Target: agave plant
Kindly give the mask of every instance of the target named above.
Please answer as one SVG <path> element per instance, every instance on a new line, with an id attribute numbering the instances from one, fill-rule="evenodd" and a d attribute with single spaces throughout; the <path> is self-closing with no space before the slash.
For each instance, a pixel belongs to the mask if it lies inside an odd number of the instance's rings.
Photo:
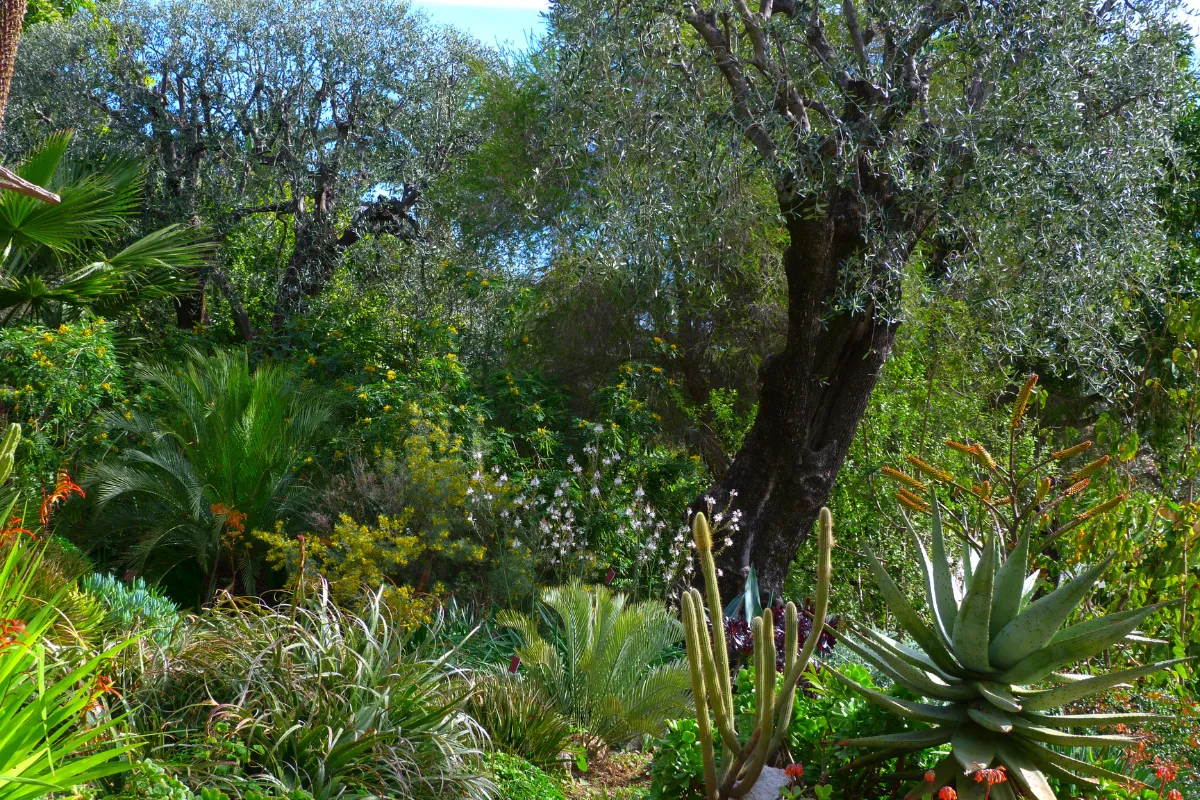
<path id="1" fill-rule="evenodd" d="M 1076 786 L 1097 784 L 1101 778 L 1124 784 L 1130 779 L 1055 748 L 1125 747 L 1135 741 L 1118 735 L 1088 735 L 1071 731 L 1153 720 L 1155 715 L 1050 713 L 1069 704 L 1187 660 L 1169 660 L 1112 673 L 1089 676 L 1060 672 L 1069 665 L 1093 657 L 1126 638 L 1139 638 L 1135 629 L 1163 604 L 1099 617 L 1063 627 L 1112 562 L 1111 556 L 1063 581 L 1057 589 L 1032 602 L 1040 573 L 1028 571 L 1031 549 L 1094 514 L 1084 511 L 1058 530 L 1036 540 L 1046 507 L 1072 495 L 1069 488 L 1056 499 L 1048 500 L 1049 481 L 1033 482 L 1013 469 L 1002 470 L 981 446 L 960 446 L 1011 491 L 1008 498 L 993 501 L 975 492 L 994 511 L 1008 501 L 1015 510 L 1023 485 L 1035 486 L 1032 504 L 1012 519 L 1017 542 L 1008 552 L 999 529 L 982 541 L 962 525 L 962 586 L 958 584 L 948 553 L 941 505 L 932 490 L 929 502 L 911 492 L 904 505 L 931 515 L 931 546 L 929 551 L 912 526 L 908 526 L 924 578 L 928 621 L 917 612 L 874 554 L 867 550 L 867 560 L 888 606 L 916 647 L 910 647 L 869 626 L 852 623 L 842 642 L 902 687 L 935 702 L 909 702 L 866 688 L 829 668 L 837 678 L 872 701 L 907 719 L 932 725 L 903 733 L 847 740 L 840 744 L 877 750 L 853 763 L 862 766 L 948 743 L 952 750 L 933 771 L 933 783 L 918 783 L 907 796 L 914 799 L 953 785 L 960 800 L 989 797 L 1009 800 L 1018 794 L 1042 800 L 1056 800 L 1048 776 Z M 1018 427 L 1036 375 L 1025 386 L 1013 416 L 1013 431 Z M 1097 470 L 1100 459 L 1071 476 L 1071 488 Z M 947 472 L 925 465 L 926 475 L 945 484 L 955 484 Z M 1088 449 L 1082 445 L 1052 454 L 1060 461 Z M 926 486 L 909 477 L 910 489 L 924 491 Z"/>

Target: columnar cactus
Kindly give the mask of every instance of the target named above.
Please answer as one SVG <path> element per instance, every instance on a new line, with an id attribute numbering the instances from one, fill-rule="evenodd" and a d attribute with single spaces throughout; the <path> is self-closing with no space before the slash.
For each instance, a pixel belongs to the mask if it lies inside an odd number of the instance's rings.
<path id="1" fill-rule="evenodd" d="M 979 547 L 964 543 L 964 591 L 960 598 L 951 571 L 937 497 L 931 500 L 931 555 L 910 525 L 915 552 L 924 576 L 928 622 L 913 607 L 873 553 L 868 550 L 868 561 L 891 612 L 915 644 L 913 648 L 863 624 L 853 624 L 841 642 L 904 688 L 931 699 L 931 703 L 909 702 L 862 686 L 831 668 L 830 672 L 849 687 L 901 717 L 930 725 L 899 733 L 842 741 L 842 745 L 875 750 L 851 766 L 878 763 L 947 743 L 952 748 L 927 781 L 917 783 L 907 795 L 912 800 L 937 793 L 940 786 L 952 786 L 961 800 L 1014 800 L 1016 794 L 1036 800 L 1056 800 L 1046 776 L 1077 786 L 1097 784 L 1100 777 L 1120 783 L 1133 780 L 1053 748 L 1124 747 L 1135 741 L 1124 736 L 1072 734 L 1071 728 L 1092 728 L 1152 720 L 1155 716 L 1136 713 L 1100 714 L 1049 714 L 1053 710 L 1188 659 L 1175 659 L 1096 676 L 1064 674 L 1058 671 L 1126 639 L 1158 606 L 1119 612 L 1063 628 L 1064 623 L 1100 578 L 1113 557 L 1104 559 L 1038 600 L 1031 602 L 1039 573 L 1027 574 L 1031 532 L 1028 528 L 1006 558 L 995 532 Z"/>
<path id="2" fill-rule="evenodd" d="M 769 608 L 750 622 L 754 646 L 756 724 L 743 745 L 735 726 L 733 697 L 722 613 L 723 609 L 712 552 L 712 535 L 704 514 L 697 514 L 693 524 L 693 533 L 702 568 L 712 626 L 711 638 L 706 619 L 704 599 L 695 587 L 683 594 L 682 607 L 691 677 L 702 747 L 707 800 L 724 800 L 745 796 L 759 778 L 763 769 L 782 744 L 791 716 L 797 685 L 820 640 L 828 608 L 831 577 L 832 519 L 828 509 L 822 509 L 819 520 L 817 583 L 812 626 L 802 650 L 798 650 L 798 610 L 790 601 L 785 608 L 785 641 L 783 684 L 776 689 L 776 658 L 773 613 Z M 719 758 L 714 746 L 709 710 L 715 720 L 720 744 Z"/>

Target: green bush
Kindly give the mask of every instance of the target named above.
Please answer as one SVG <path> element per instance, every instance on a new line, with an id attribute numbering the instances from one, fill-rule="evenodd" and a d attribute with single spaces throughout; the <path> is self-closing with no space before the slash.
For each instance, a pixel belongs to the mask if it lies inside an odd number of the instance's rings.
<path id="1" fill-rule="evenodd" d="M 570 723 L 562 717 L 537 689 L 518 677 L 505 674 L 482 678 L 478 685 L 479 691 L 469 700 L 468 711 L 488 734 L 493 749 L 521 758 L 543 770 L 551 770 L 563 766 L 563 752 L 567 749 L 572 730 Z"/>
<path id="2" fill-rule="evenodd" d="M 586 586 L 574 581 L 570 585 L 543 590 L 542 599 L 550 635 L 543 637 L 537 620 L 508 610 L 497 617 L 500 623 L 518 632 L 525 644 L 517 650 L 527 679 L 555 705 L 560 713 L 612 747 L 623 745 L 638 736 L 661 735 L 668 720 L 692 711 L 688 667 L 682 658 L 663 663 L 683 636 L 682 626 L 660 601 L 628 602 L 626 595 L 614 593 L 604 586 Z"/>
<path id="3" fill-rule="evenodd" d="M 567 800 L 562 791 L 544 771 L 524 760 L 504 753 L 493 753 L 488 756 L 488 764 L 492 771 L 494 781 L 499 792 L 497 796 L 508 800 Z"/>
<path id="4" fill-rule="evenodd" d="M 706 797 L 705 790 L 699 726 L 694 717 L 668 721 L 666 734 L 654 743 L 654 756 L 650 771 L 651 782 L 649 800 L 702 800 Z"/>

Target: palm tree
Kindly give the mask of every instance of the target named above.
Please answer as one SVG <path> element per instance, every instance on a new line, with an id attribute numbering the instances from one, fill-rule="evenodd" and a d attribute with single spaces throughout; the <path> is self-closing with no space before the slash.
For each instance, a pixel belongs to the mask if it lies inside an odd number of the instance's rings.
<path id="1" fill-rule="evenodd" d="M 104 252 L 128 232 L 131 219 L 140 203 L 144 169 L 134 162 L 112 158 L 93 164 L 66 158 L 72 134 L 62 133 L 48 137 L 26 156 L 14 174 L 28 186 L 43 187 L 59 198 L 56 204 L 20 191 L 7 180 L 0 186 L 15 190 L 0 192 L 0 323 L 31 319 L 51 326 L 78 316 L 85 308 L 105 316 L 151 299 L 176 296 L 192 287 L 184 272 L 202 266 L 211 249 L 193 229 L 171 225 L 139 239 L 109 256 Z"/>
<path id="2" fill-rule="evenodd" d="M 192 350 L 183 365 L 166 364 L 138 368 L 142 379 L 163 397 L 158 414 L 110 414 L 109 423 L 139 444 L 104 459 L 90 471 L 87 481 L 95 493 L 97 518 L 108 544 L 131 568 L 160 574 L 180 564 L 195 567 L 204 575 L 201 601 L 211 599 L 221 575 L 253 593 L 262 568 L 261 553 L 252 541 L 251 531 L 268 529 L 294 516 L 302 503 L 306 489 L 296 476 L 326 431 L 333 407 L 325 396 L 301 385 L 278 365 L 264 364 L 251 372 L 245 350 L 231 350 L 208 356 Z M 118 542 L 115 534 L 127 534 Z"/>

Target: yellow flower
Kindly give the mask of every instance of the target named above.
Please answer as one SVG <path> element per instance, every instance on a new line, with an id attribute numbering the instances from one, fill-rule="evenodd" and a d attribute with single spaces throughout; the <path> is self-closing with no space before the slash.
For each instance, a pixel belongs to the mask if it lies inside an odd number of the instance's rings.
<path id="1" fill-rule="evenodd" d="M 446 353 L 445 359 L 449 361 L 456 361 L 457 357 L 455 353 Z"/>
<path id="2" fill-rule="evenodd" d="M 364 391 L 363 393 L 359 393 L 358 397 L 362 400 L 366 400 L 367 399 L 367 395 Z"/>
<path id="3" fill-rule="evenodd" d="M 376 371 L 376 366 L 372 364 L 368 364 L 362 368 L 366 371 L 372 373 Z"/>
<path id="4" fill-rule="evenodd" d="M 95 351 L 98 357 L 103 357 L 107 354 L 107 347 L 103 345 L 95 347 Z"/>
<path id="5" fill-rule="evenodd" d="M 485 287 L 489 285 L 488 279 L 484 279 L 480 281 L 480 285 Z"/>
<path id="6" fill-rule="evenodd" d="M 386 374 L 386 377 L 388 381 L 395 380 L 396 374 L 394 370 L 389 369 Z"/>
<path id="7" fill-rule="evenodd" d="M 387 412 L 391 410 L 392 407 L 388 404 L 383 405 L 383 411 Z"/>
<path id="8" fill-rule="evenodd" d="M 310 456 L 306 457 L 306 458 L 304 463 L 309 464 L 313 462 L 313 458 Z"/>
<path id="9" fill-rule="evenodd" d="M 656 374 L 662 373 L 662 369 L 659 367 L 652 367 L 652 372 Z"/>
<path id="10" fill-rule="evenodd" d="M 656 344 L 664 344 L 664 340 L 661 337 L 655 336 L 653 340 Z"/>
<path id="11" fill-rule="evenodd" d="M 112 392 L 112 387 L 109 382 L 105 382 L 100 385 L 102 389 L 107 392 Z"/>
<path id="12" fill-rule="evenodd" d="M 528 344 L 530 340 L 528 336 L 524 336 L 522 340 L 523 343 Z"/>
<path id="13" fill-rule="evenodd" d="M 311 356 L 309 356 L 307 360 L 308 365 L 313 366 L 315 366 L 317 362 L 316 361 L 315 357 Z"/>

